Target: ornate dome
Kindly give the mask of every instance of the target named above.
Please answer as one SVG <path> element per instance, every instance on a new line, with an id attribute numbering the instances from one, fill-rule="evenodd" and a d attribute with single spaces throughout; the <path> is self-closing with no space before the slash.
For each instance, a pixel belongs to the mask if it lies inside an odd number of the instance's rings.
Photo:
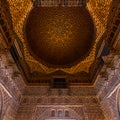
<path id="1" fill-rule="evenodd" d="M 38 60 L 44 64 L 50 65 L 56 67 L 67 67 L 77 63 L 84 59 L 89 53 L 92 46 L 94 42 L 95 34 L 94 24 L 88 10 L 84 7 L 34 7 L 30 12 L 27 18 L 25 29 L 26 40 L 28 44 L 28 48 L 30 49 L 32 55 Z"/>

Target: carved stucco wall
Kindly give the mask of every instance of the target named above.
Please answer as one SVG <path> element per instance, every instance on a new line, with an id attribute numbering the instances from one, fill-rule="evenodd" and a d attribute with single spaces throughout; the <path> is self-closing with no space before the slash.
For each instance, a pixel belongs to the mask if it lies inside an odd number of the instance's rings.
<path id="1" fill-rule="evenodd" d="M 29 120 L 34 120 L 51 119 L 51 117 L 50 116 L 50 111 L 53 109 L 57 111 L 60 109 L 64 111 L 67 109 L 73 115 L 69 117 L 69 119 L 84 120 L 105 120 L 105 119 L 97 99 L 93 88 L 88 87 L 72 87 L 69 89 L 64 89 L 60 90 L 56 89 L 49 89 L 49 87 L 44 87 L 44 86 L 42 87 L 27 87 L 25 90 L 24 95 L 21 100 L 21 104 L 16 117 L 16 120 L 20 120 L 20 119 L 24 120 L 31 119 Z M 52 118 L 53 119 L 58 119 L 58 117 L 56 116 Z M 65 120 L 65 117 L 61 118 L 63 119 L 64 118 Z M 30 114 L 25 114 L 28 113 Z"/>
<path id="2" fill-rule="evenodd" d="M 116 100 L 117 96 L 117 91 L 114 92 L 116 93 L 113 93 L 110 97 L 106 98 L 102 101 L 101 102 L 102 109 L 104 112 L 104 114 L 107 120 L 119 120 L 120 118 L 118 112 L 118 105 Z"/>
<path id="3" fill-rule="evenodd" d="M 13 74 L 9 73 L 10 72 L 8 68 L 4 68 L 4 64 L 1 64 L 0 66 L 0 98 L 1 96 L 0 101 L 0 114 L 1 112 L 0 116 L 1 118 L 0 120 L 15 120 L 15 115 L 16 117 L 17 110 L 19 106 L 19 102 L 21 97 L 22 91 L 23 91 L 21 87 L 20 90 L 16 83 L 14 81 L 17 79 L 11 79 L 11 76 L 8 76 Z M 2 59 L 0 62 L 1 63 Z"/>
<path id="4" fill-rule="evenodd" d="M 0 120 L 15 120 L 16 112 L 17 114 L 17 109 L 18 109 L 21 97 L 22 94 L 24 89 L 25 85 L 23 81 L 23 79 L 19 73 L 19 71 L 16 66 L 12 57 L 9 51 L 4 48 L 5 46 L 5 45 L 2 34 L 0 34 L 1 35 L 0 40 L 1 44 L 0 45 Z"/>
<path id="5" fill-rule="evenodd" d="M 120 57 L 119 53 L 111 53 L 111 54 L 107 56 L 107 58 L 105 62 L 106 63 L 103 67 L 101 71 L 100 75 L 98 75 L 98 80 L 95 85 L 95 88 L 97 95 L 98 98 L 102 109 L 105 116 L 106 120 L 119 120 L 120 118 L 118 111 L 118 106 L 119 98 L 118 100 L 119 95 L 120 83 Z"/>
<path id="6" fill-rule="evenodd" d="M 11 103 L 11 97 L 0 85 L 0 88 L 2 92 L 2 100 L 1 98 L 2 102 L 1 100 L 2 105 L 1 112 L 1 120 L 9 120 L 7 119 L 13 120 L 15 118 L 15 114 L 10 103 Z M 12 115 L 13 113 L 13 117 Z M 15 104 L 14 105 L 15 107 Z"/>

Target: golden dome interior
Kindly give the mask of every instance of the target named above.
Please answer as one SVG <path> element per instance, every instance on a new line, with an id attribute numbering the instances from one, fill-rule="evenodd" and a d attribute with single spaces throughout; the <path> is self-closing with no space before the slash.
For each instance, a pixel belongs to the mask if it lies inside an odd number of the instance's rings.
<path id="1" fill-rule="evenodd" d="M 50 73 L 55 71 L 59 69 L 57 67 L 57 69 L 52 68 L 48 68 L 48 67 L 40 63 L 33 58 L 30 54 L 26 46 L 26 43 L 24 39 L 23 32 L 23 27 L 25 20 L 26 17 L 28 13 L 31 9 L 33 4 L 32 3 L 30 0 L 21 0 L 17 1 L 11 0 L 7 0 L 9 4 L 10 8 L 10 11 L 12 18 L 14 29 L 18 36 L 22 42 L 24 47 L 24 54 L 26 62 L 30 68 L 31 73 L 32 72 L 36 71 L 40 71 L 44 73 Z M 91 0 L 88 1 L 87 7 L 89 10 L 94 19 L 97 30 L 97 35 L 96 40 L 94 44 L 94 46 L 89 55 L 85 60 L 74 66 L 69 69 L 68 68 L 62 69 L 64 71 L 72 74 L 75 73 L 82 71 L 89 72 L 89 69 L 91 65 L 95 58 L 96 48 L 96 46 L 101 36 L 102 36 L 106 29 L 107 18 L 109 14 L 110 8 L 110 7 L 112 0 L 105 0 L 107 1 L 101 0 L 97 1 Z"/>
<path id="2" fill-rule="evenodd" d="M 76 64 L 82 60 L 84 60 L 86 56 L 88 56 L 90 51 L 93 46 L 93 45 L 95 38 L 95 27 L 92 18 L 89 13 L 87 9 L 84 7 L 34 7 L 30 12 L 28 16 L 26 21 L 25 30 L 26 40 L 28 44 L 28 48 L 30 48 L 30 53 L 33 57 L 38 58 L 36 59 L 49 67 L 61 67 L 63 68 L 68 66 L 69 67 L 75 64 L 76 62 Z"/>
<path id="3" fill-rule="evenodd" d="M 102 36 L 105 32 L 106 30 L 107 22 L 111 6 L 112 0 L 101 0 L 97 1 L 93 0 L 89 0 L 86 6 L 86 10 L 87 8 L 93 18 L 94 23 L 96 28 L 96 38 L 94 42 L 93 46 L 88 56 L 83 60 L 83 59 L 75 64 L 69 67 L 56 67 L 48 66 L 48 64 L 41 62 L 37 59 L 32 56 L 29 49 L 28 48 L 28 44 L 24 36 L 24 29 L 25 23 L 29 13 L 33 7 L 33 2 L 32 4 L 31 0 L 21 0 L 17 1 L 13 0 L 7 0 L 8 4 L 9 4 L 10 12 L 12 20 L 13 28 L 15 32 L 23 46 L 23 57 L 21 53 L 20 56 L 22 60 L 25 60 L 25 64 L 28 66 L 25 69 L 26 72 L 28 68 L 29 69 L 29 73 L 33 76 L 35 75 L 32 75 L 34 72 L 36 77 L 40 72 L 40 77 L 43 73 L 44 74 L 46 75 L 51 74 L 57 71 L 62 71 L 68 74 L 74 75 L 85 72 L 83 73 L 89 74 L 91 66 L 94 62 L 96 58 L 97 46 Z M 57 33 L 57 38 L 62 32 L 62 31 Z M 63 30 L 62 29 L 61 26 L 59 29 Z M 67 22 L 66 27 L 68 24 Z M 53 26 L 54 26 L 54 24 L 52 24 Z M 52 28 L 53 29 L 54 27 L 52 27 Z M 55 35 L 54 38 L 56 37 Z M 50 28 L 49 30 L 51 30 Z M 60 44 L 62 44 L 61 42 Z M 70 34 L 70 31 L 69 32 Z"/>

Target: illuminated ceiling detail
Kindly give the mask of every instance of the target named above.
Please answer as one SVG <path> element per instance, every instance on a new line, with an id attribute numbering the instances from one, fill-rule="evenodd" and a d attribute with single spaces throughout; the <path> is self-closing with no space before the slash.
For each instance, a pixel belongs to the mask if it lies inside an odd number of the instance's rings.
<path id="1" fill-rule="evenodd" d="M 110 5 L 112 1 L 113 0 L 89 0 L 88 4 L 87 5 L 88 8 L 95 21 L 95 23 L 97 30 L 97 35 L 96 40 L 92 49 L 88 57 L 86 57 L 86 59 L 78 64 L 70 68 L 60 69 L 64 71 L 72 74 L 75 73 L 82 71 L 90 72 L 89 71 L 89 69 L 95 58 L 96 48 L 96 46 L 99 40 L 103 34 L 105 30 L 107 22 L 107 18 L 109 13 Z M 47 66 L 43 65 L 34 59 L 30 54 L 26 46 L 25 41 L 23 35 L 23 27 L 25 20 L 26 16 L 30 10 L 31 10 L 32 6 L 31 0 L 6 0 L 8 1 L 10 6 L 10 10 L 14 27 L 14 29 L 18 36 L 22 42 L 24 46 L 24 51 L 25 59 L 31 70 L 31 72 L 38 71 L 40 71 L 44 73 L 49 73 L 53 72 L 57 70 L 59 70 L 59 68 L 48 68 Z"/>
<path id="2" fill-rule="evenodd" d="M 40 62 L 46 62 L 50 64 L 49 66 L 47 63 L 47 66 L 54 67 L 61 67 L 63 68 L 68 66 L 69 67 L 76 63 L 80 62 L 80 60 L 82 60 L 87 56 L 88 56 L 94 42 L 95 35 L 94 24 L 92 19 L 87 9 L 83 7 L 34 7 L 28 16 L 25 28 L 27 29 L 25 30 L 26 36 L 26 41 L 28 41 L 28 45 L 33 56 L 36 56 Z"/>

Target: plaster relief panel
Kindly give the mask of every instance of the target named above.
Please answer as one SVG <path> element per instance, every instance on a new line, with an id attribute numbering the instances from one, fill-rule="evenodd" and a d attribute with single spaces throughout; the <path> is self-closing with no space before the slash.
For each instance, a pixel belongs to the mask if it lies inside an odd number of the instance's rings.
<path id="1" fill-rule="evenodd" d="M 54 106 L 55 105 L 44 106 L 40 105 L 42 106 L 37 106 L 35 112 L 34 119 L 32 120 L 85 120 L 84 112 L 82 106 L 71 106 L 73 107 L 67 106 L 60 106 L 62 105 L 58 106 L 60 105 Z M 75 108 L 80 110 L 76 111 L 72 108 L 77 107 Z"/>

